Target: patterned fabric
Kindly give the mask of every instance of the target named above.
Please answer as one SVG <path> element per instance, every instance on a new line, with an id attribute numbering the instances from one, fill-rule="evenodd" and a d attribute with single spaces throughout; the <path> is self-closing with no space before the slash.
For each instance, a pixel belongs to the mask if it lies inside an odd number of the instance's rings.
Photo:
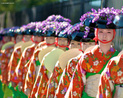
<path id="1" fill-rule="evenodd" d="M 48 75 L 48 70 L 46 68 L 46 71 L 45 69 L 41 79 L 40 80 L 38 88 L 36 93 L 36 97 L 41 98 L 41 97 L 43 94 L 48 81 L 49 80 Z"/>
<path id="2" fill-rule="evenodd" d="M 106 69 L 104 71 L 101 76 L 99 87 L 98 92 L 98 98 L 113 98 L 113 96 L 115 93 L 115 89 L 116 89 L 115 86 L 116 84 L 119 85 L 120 88 L 122 88 L 123 82 L 123 55 L 119 56 L 118 56 L 111 59 L 107 65 Z M 113 92 L 113 89 L 112 88 L 115 88 Z M 119 98 L 118 96 L 117 98 Z"/>
<path id="3" fill-rule="evenodd" d="M 88 73 L 92 73 L 94 74 L 98 73 L 98 75 L 100 71 L 104 69 L 104 64 L 105 66 L 107 62 L 112 56 L 115 52 L 115 49 L 114 48 L 110 48 L 110 50 L 106 53 L 108 54 L 104 54 L 100 48 L 98 47 L 100 46 L 96 46 L 89 52 L 84 54 L 84 56 L 82 56 L 78 63 L 74 72 L 72 78 L 70 85 L 65 96 L 67 98 L 79 98 L 83 96 L 82 94 L 84 91 L 84 87 L 87 76 Z M 87 97 L 87 95 L 84 96 L 87 98 L 90 96 Z"/>
<path id="4" fill-rule="evenodd" d="M 42 65 L 41 64 L 39 70 L 37 77 L 36 77 L 36 80 L 35 83 L 34 83 L 33 88 L 30 95 L 29 98 L 32 98 L 35 97 L 36 92 L 38 92 L 39 91 L 39 88 L 38 87 L 40 87 L 42 84 L 41 83 L 43 81 L 43 77 L 45 77 L 45 79 L 44 79 L 46 83 L 48 81 L 48 77 L 46 76 L 47 70 L 43 64 Z M 38 93 L 37 95 L 39 95 Z M 46 86 L 46 85 L 43 85 Z M 46 77 L 45 76 L 46 76 Z M 41 90 L 41 89 L 40 90 Z"/>
<path id="5" fill-rule="evenodd" d="M 31 57 L 33 54 L 35 48 L 35 44 L 34 43 L 31 47 L 27 47 L 23 52 L 21 56 L 20 60 L 15 70 L 16 70 L 16 77 L 15 78 L 18 83 L 21 82 L 23 85 L 22 84 L 22 89 L 24 92 L 24 87 L 23 89 L 24 85 L 24 84 L 25 80 L 24 82 L 26 73 L 24 72 L 27 72 L 27 68 L 29 67 L 29 63 L 28 62 L 31 58 Z"/>
<path id="6" fill-rule="evenodd" d="M 34 82 L 35 82 L 36 73 L 35 69 L 36 71 L 36 66 L 39 66 L 40 64 L 38 57 L 38 55 L 40 51 L 41 50 L 36 50 L 38 51 L 35 51 L 34 55 L 33 55 L 29 64 L 28 72 L 27 72 L 26 76 L 24 89 L 32 89 L 33 87 Z"/>
<path id="7" fill-rule="evenodd" d="M 11 56 L 9 64 L 8 63 L 9 68 L 8 77 L 8 81 L 11 81 L 16 82 L 14 78 L 15 78 L 15 68 L 16 68 L 19 61 L 20 57 L 22 53 L 21 52 L 21 47 L 19 46 L 20 47 L 16 47 L 13 52 Z"/>
<path id="8" fill-rule="evenodd" d="M 62 70 L 60 66 L 59 67 L 59 63 L 57 64 L 56 65 L 53 71 L 53 72 L 50 77 L 47 83 L 47 87 L 46 85 L 44 93 L 41 98 L 54 98 L 55 92 L 58 86 L 59 82 L 61 76 L 63 71 Z"/>
<path id="9" fill-rule="evenodd" d="M 9 69 L 8 65 L 11 55 L 13 51 L 13 48 L 15 47 L 10 47 L 6 49 L 1 55 L 1 69 L 2 79 L 2 83 L 5 83 L 5 85 L 8 81 L 8 69 Z"/>
<path id="10" fill-rule="evenodd" d="M 40 64 L 39 60 L 38 55 L 41 50 L 45 49 L 47 45 L 46 44 L 45 42 L 40 42 L 36 47 L 33 55 L 30 60 L 31 61 L 27 64 L 29 64 L 28 67 L 29 65 L 28 70 L 28 71 L 24 73 L 26 73 L 26 77 L 24 81 L 25 81 L 24 88 L 24 90 L 28 89 L 32 90 L 34 84 L 37 74 Z"/>
<path id="11" fill-rule="evenodd" d="M 57 96 L 57 98 L 60 97 L 64 97 L 64 95 L 65 95 L 70 83 L 74 70 L 81 56 L 80 56 L 73 58 L 69 61 L 67 66 L 64 70 L 60 79 L 60 81 L 56 92 L 55 97 Z"/>

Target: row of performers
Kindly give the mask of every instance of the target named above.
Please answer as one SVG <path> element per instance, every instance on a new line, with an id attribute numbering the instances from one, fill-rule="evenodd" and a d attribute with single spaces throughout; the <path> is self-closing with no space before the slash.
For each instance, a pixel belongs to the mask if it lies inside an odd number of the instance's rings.
<path id="1" fill-rule="evenodd" d="M 16 98 L 27 98 L 25 97 L 32 98 L 64 98 L 62 97 L 71 98 L 95 98 L 97 95 L 97 98 L 122 98 L 122 89 L 123 79 L 122 81 L 123 74 L 123 70 L 122 66 L 123 62 L 123 58 L 122 51 L 120 53 L 112 47 L 112 41 L 115 37 L 116 33 L 116 29 L 120 29 L 123 28 L 123 8 L 119 9 L 109 8 L 104 8 L 97 11 L 92 8 L 92 12 L 88 12 L 81 16 L 80 21 L 81 22 L 74 25 L 70 25 L 70 20 L 65 18 L 61 16 L 53 15 L 48 17 L 45 21 L 39 22 L 32 22 L 28 24 L 23 26 L 19 29 L 14 27 L 8 30 L 1 31 L 1 36 L 3 37 L 2 41 L 6 44 L 2 45 L 0 61 L 1 67 L 1 96 L 3 93 L 5 98 L 9 97 Z M 16 35 L 15 45 L 12 41 L 7 43 L 4 42 L 11 40 L 13 35 Z M 94 38 L 95 42 L 92 39 Z"/>

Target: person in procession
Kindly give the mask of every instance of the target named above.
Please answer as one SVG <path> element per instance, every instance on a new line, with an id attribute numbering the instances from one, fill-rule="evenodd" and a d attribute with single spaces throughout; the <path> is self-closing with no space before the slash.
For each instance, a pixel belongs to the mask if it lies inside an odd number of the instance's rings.
<path id="1" fill-rule="evenodd" d="M 94 9 L 92 9 L 92 12 L 88 12 L 82 16 L 80 20 L 86 25 L 92 27 L 96 28 L 95 31 L 95 36 L 94 40 L 97 42 L 98 40 L 98 45 L 97 45 L 90 51 L 84 54 L 80 59 L 74 71 L 69 87 L 65 96 L 65 98 L 81 98 L 79 97 L 86 98 L 92 98 L 96 97 L 97 92 L 98 88 L 99 81 L 100 75 L 104 69 L 106 65 L 110 59 L 118 54 L 118 50 L 117 52 L 112 46 L 111 43 L 114 38 L 116 33 L 115 28 L 116 30 L 116 26 L 113 22 L 115 16 L 119 13 L 119 9 L 109 8 L 105 8 L 101 9 L 97 9 L 99 10 L 97 11 Z"/>
<path id="2" fill-rule="evenodd" d="M 79 53 L 81 54 L 76 57 L 71 59 L 70 59 L 67 65 L 64 70 L 60 79 L 59 84 L 56 91 L 55 96 L 56 97 L 60 97 L 58 96 L 64 97 L 64 95 L 65 95 L 70 83 L 72 75 L 77 64 L 81 56 L 82 58 L 83 54 L 84 53 Z M 82 47 L 77 49 L 82 49 L 83 45 L 82 46 L 83 41 L 84 41 L 88 42 L 94 38 L 94 32 L 90 31 L 90 29 L 88 29 L 86 30 L 86 27 L 81 25 L 81 23 L 78 23 L 80 24 L 75 24 L 77 25 L 73 26 L 73 28 L 68 31 L 68 32 L 72 33 L 70 34 L 71 38 L 70 36 L 71 40 L 72 38 L 71 43 L 72 44 L 72 41 L 74 44 L 73 45 L 76 44 L 78 42 L 79 44 L 78 47 Z M 84 38 L 85 34 L 86 33 L 83 32 L 85 32 L 89 32 L 89 34 L 85 37 Z M 75 45 L 73 48 L 77 47 L 77 45 Z M 85 31 L 82 31 L 83 27 Z M 79 50 L 83 52 L 85 51 Z M 75 43 L 74 43 L 76 41 L 78 41 Z"/>
<path id="3" fill-rule="evenodd" d="M 48 35 L 50 39 L 53 35 L 54 37 L 55 38 L 57 33 L 58 32 L 66 27 L 66 26 L 71 25 L 67 22 L 66 22 L 65 18 L 60 16 L 58 18 L 57 16 L 56 14 L 56 19 L 54 20 L 58 20 L 56 22 L 52 21 L 52 23 L 48 25 L 45 27 L 43 32 L 45 32 L 43 33 L 47 35 L 46 39 L 47 39 Z M 39 76 L 37 76 L 35 83 L 33 86 L 33 89 L 32 89 L 30 97 L 35 96 L 36 92 L 38 92 L 37 90 L 39 90 L 37 88 L 41 86 L 36 87 L 38 86 L 36 85 L 39 84 L 39 81 L 44 81 L 43 78 L 42 78 Z M 39 72 L 37 73 L 42 73 L 47 71 L 44 71 L 45 67 L 42 65 L 40 65 Z M 50 16 L 46 19 L 46 21 L 49 20 L 49 24 L 51 20 L 55 19 L 54 18 L 54 15 Z M 56 47 L 57 45 L 57 43 L 55 39 L 55 42 Z M 37 96 L 42 95 L 40 94 Z M 49 42 L 49 40 L 47 40 L 48 42 Z M 45 83 L 47 83 L 46 80 Z M 39 92 L 39 94 L 40 93 L 42 92 Z M 52 17 L 53 19 L 51 19 Z M 63 21 L 64 19 L 64 23 Z M 49 44 L 53 44 L 51 43 Z M 49 19 L 50 17 L 50 20 Z M 50 41 L 51 42 L 53 41 Z M 66 50 L 66 47 L 65 48 Z"/>
<path id="4" fill-rule="evenodd" d="M 37 47 L 38 43 L 42 41 L 42 37 L 35 35 L 35 31 L 36 23 L 38 22 L 32 22 L 28 24 L 27 23 L 26 29 L 24 33 L 25 33 L 25 35 L 29 36 L 30 41 L 29 41 L 22 46 L 22 49 L 23 51 L 17 66 L 15 69 L 15 78 L 13 79 L 17 79 L 15 81 L 17 82 L 19 89 L 23 91 L 24 93 L 24 82 L 26 73 L 24 72 L 26 72 L 28 68 L 28 64 L 27 64 L 31 58 L 35 49 L 39 48 L 38 47 L 38 45 Z M 24 40 L 26 40 L 25 38 Z M 24 48 L 25 47 L 27 48 Z"/>
<path id="5" fill-rule="evenodd" d="M 11 96 L 12 98 L 12 92 L 7 86 L 9 82 L 8 79 L 8 72 L 9 68 L 8 64 L 12 53 L 14 48 L 14 43 L 16 42 L 17 36 L 15 34 L 15 30 L 19 28 L 18 27 L 14 27 L 10 28 L 7 32 L 7 35 L 11 38 L 11 42 L 9 42 L 5 44 L 4 44 L 2 48 L 4 49 L 4 52 L 3 53 L 5 58 L 2 57 L 3 61 L 4 61 L 6 62 L 2 62 L 2 67 L 3 65 L 2 70 L 2 77 L 3 77 L 5 78 L 2 78 L 3 84 L 3 86 L 4 90 L 3 88 L 4 93 L 4 97 L 10 97 Z M 18 41 L 20 41 L 19 39 Z"/>
<path id="6" fill-rule="evenodd" d="M 115 57 L 110 60 L 107 65 L 104 71 L 102 72 L 100 80 L 98 89 L 97 98 L 122 98 L 123 94 L 122 96 L 123 87 L 122 89 L 123 81 L 123 66 L 122 68 L 123 62 L 123 51 L 122 51 L 118 54 L 119 55 Z M 123 27 L 123 8 L 122 6 L 121 13 L 115 17 L 114 22 L 119 30 L 122 31 Z"/>

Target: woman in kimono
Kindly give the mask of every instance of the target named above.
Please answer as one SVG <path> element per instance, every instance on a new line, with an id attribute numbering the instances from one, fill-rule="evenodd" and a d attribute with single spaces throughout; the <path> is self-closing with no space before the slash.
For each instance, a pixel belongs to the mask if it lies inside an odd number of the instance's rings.
<path id="1" fill-rule="evenodd" d="M 0 45 L 1 43 L 0 47 L 1 45 L 0 50 L 0 61 L 1 61 L 1 60 L 3 56 L 1 55 L 3 55 L 1 49 L 3 45 L 4 44 L 6 44 L 4 43 L 10 41 L 10 37 L 8 37 L 7 41 L 5 38 L 5 31 L 4 30 L 6 29 L 4 29 L 0 31 Z M 2 89 L 2 85 L 1 78 L 2 80 L 1 69 L 1 64 L 2 62 L 0 62 L 0 92 L 1 97 L 3 98 L 4 94 L 4 93 Z M 4 41 L 3 39 L 4 36 Z M 4 31 L 4 35 L 3 33 Z"/>
<path id="2" fill-rule="evenodd" d="M 59 67 L 59 63 L 57 63 L 54 67 L 52 74 L 51 74 L 50 78 L 49 78 L 47 83 L 48 83 L 45 88 L 44 90 L 45 90 L 43 94 L 42 92 L 42 97 L 45 97 L 43 98 L 47 97 L 51 97 L 52 96 L 53 98 L 55 90 L 58 85 L 60 77 L 63 71 L 62 70 L 60 66 Z M 65 28 L 65 30 L 62 31 L 58 34 L 57 43 L 58 48 L 63 49 L 61 50 L 65 50 L 64 51 L 69 49 L 68 47 L 69 41 L 70 43 L 69 36 L 67 33 L 68 32 L 64 33 L 62 32 L 66 31 L 67 28 L 70 28 L 71 26 L 72 25 L 68 26 L 69 27 Z M 51 86 L 53 87 L 48 90 L 52 92 L 52 94 L 50 94 L 46 95 L 48 89 L 50 84 L 51 84 L 51 81 L 54 85 Z"/>
<path id="3" fill-rule="evenodd" d="M 119 54 L 119 55 L 111 59 L 108 63 L 104 71 L 102 72 L 99 85 L 98 89 L 97 98 L 122 98 L 123 96 L 123 92 L 122 94 L 123 90 L 123 49 Z M 118 16 L 117 16 L 115 20 L 118 28 L 123 28 L 123 14 Z"/>
<path id="4" fill-rule="evenodd" d="M 64 70 L 60 79 L 58 87 L 55 94 L 55 97 L 60 97 L 58 96 L 63 97 L 65 96 L 63 95 L 65 95 L 70 83 L 72 76 L 72 75 L 77 64 L 80 58 L 83 54 L 83 53 L 77 56 L 78 57 L 73 58 L 70 60 L 69 60 L 68 64 Z M 73 48 L 76 48 L 74 47 L 78 48 L 78 49 L 82 49 L 83 45 L 81 44 L 86 41 L 86 42 L 90 43 L 92 43 L 88 41 L 91 41 L 94 37 L 94 32 L 87 31 L 85 31 L 90 33 L 88 35 L 85 39 L 84 36 L 84 32 L 80 31 L 82 30 L 77 31 L 78 28 L 75 29 L 74 27 L 72 28 L 76 31 L 71 32 L 71 33 L 70 35 L 72 40 L 71 41 L 71 45 L 73 41 L 74 42 L 77 41 L 78 43 L 78 45 L 76 45 L 76 43 L 73 44 Z M 79 24 L 75 27 L 79 27 L 79 29 L 82 28 L 81 24 Z M 80 48 L 77 47 L 82 47 Z"/>
<path id="5" fill-rule="evenodd" d="M 14 75 L 15 69 L 19 61 L 21 54 L 22 54 L 21 51 L 22 44 L 25 42 L 22 41 L 23 37 L 23 36 L 26 37 L 26 34 L 25 36 L 23 35 L 22 34 L 23 31 L 21 29 L 25 27 L 23 25 L 22 27 L 17 29 L 18 30 L 15 30 L 16 39 L 16 43 L 14 47 L 14 50 L 11 56 L 8 66 L 9 66 L 8 79 L 9 82 L 12 82 L 12 86 L 15 87 L 16 85 L 16 81 L 14 81 Z M 26 40 L 29 41 L 29 39 Z"/>
<path id="6" fill-rule="evenodd" d="M 98 41 L 99 44 L 94 47 L 91 51 L 85 53 L 80 59 L 74 71 L 71 82 L 70 83 L 69 87 L 65 96 L 67 98 L 81 98 L 79 97 L 86 98 L 92 98 L 96 97 L 97 92 L 98 88 L 99 81 L 100 75 L 108 62 L 111 58 L 117 55 L 118 53 L 112 46 L 111 44 L 113 39 L 114 39 L 116 32 L 115 33 L 116 26 L 113 22 L 113 19 L 112 19 L 117 13 L 118 15 L 119 9 L 118 11 L 113 8 L 109 9 L 110 8 L 102 8 L 104 9 L 100 9 L 97 11 L 93 9 L 92 8 L 92 13 L 90 12 L 87 13 L 82 16 L 80 20 L 83 22 L 84 20 L 85 25 L 87 25 L 91 27 L 95 27 L 96 28 L 95 33 L 95 41 Z M 108 18 L 111 16 L 108 14 L 111 14 L 112 18 Z"/>
<path id="7" fill-rule="evenodd" d="M 40 73 L 44 73 L 46 75 L 41 76 L 43 77 L 37 76 L 36 79 L 34 86 L 33 84 L 33 89 L 32 89 L 30 97 L 31 95 L 31 97 L 35 96 L 36 92 L 37 92 L 41 93 L 39 95 L 40 97 L 42 92 L 40 91 L 41 92 L 37 91 L 38 89 L 38 87 L 42 87 L 42 86 L 39 86 L 41 85 L 43 84 L 41 84 L 38 86 L 37 84 L 39 84 L 40 81 L 45 82 L 45 84 L 46 84 L 48 80 L 44 80 L 48 78 L 45 77 L 47 77 L 47 73 L 44 72 L 48 72 L 45 70 L 47 70 L 44 65 L 40 65 L 39 73 L 40 71 Z M 54 40 L 50 39 L 48 39 L 54 36 L 55 39 L 57 30 L 63 29 L 67 26 L 71 24 L 67 23 L 64 24 L 67 24 L 63 26 L 63 23 L 59 23 L 59 24 L 58 26 L 58 22 L 53 22 L 53 24 L 56 24 L 52 27 L 52 25 L 47 26 L 50 27 L 49 30 L 44 31 L 46 32 L 46 36 L 48 37 L 46 37 L 48 44 L 50 41 L 51 44 L 52 46 L 52 43 L 51 42 Z M 63 50 L 67 49 L 65 48 L 69 46 L 62 47 Z M 58 45 L 56 41 L 55 42 L 54 44 L 57 46 Z M 41 88 L 43 89 L 39 89 L 43 91 L 45 88 Z M 55 26 L 55 29 L 52 28 L 54 28 Z M 45 27 L 44 30 L 46 29 Z M 55 31 L 50 31 L 53 30 Z"/>
<path id="8" fill-rule="evenodd" d="M 28 42 L 24 44 L 24 45 L 27 47 L 23 49 L 23 52 L 21 56 L 17 66 L 15 70 L 15 77 L 17 78 L 15 78 L 20 90 L 24 91 L 24 82 L 26 74 L 25 71 L 26 73 L 29 65 L 27 64 L 31 58 L 34 52 L 34 50 L 38 48 L 38 46 L 37 48 L 38 43 L 42 41 L 41 36 L 39 36 L 35 35 L 36 22 L 32 22 L 28 24 L 27 25 L 25 33 L 24 31 L 25 35 L 29 35 L 29 38 L 31 36 L 30 40 L 32 41 L 28 41 Z M 25 45 L 29 44 L 28 45 L 28 46 Z M 26 40 L 25 38 L 24 40 Z"/>
<path id="9" fill-rule="evenodd" d="M 8 86 L 12 91 L 13 98 L 17 98 L 17 97 L 21 98 L 25 98 L 26 97 L 23 93 L 18 90 L 17 81 L 16 82 L 15 68 L 16 68 L 19 61 L 20 57 L 22 53 L 22 48 L 21 50 L 23 43 L 24 45 L 27 41 L 31 40 L 31 36 L 30 35 L 26 35 L 24 34 L 25 26 L 24 24 L 23 26 L 15 30 L 14 30 L 16 38 L 15 43 L 16 41 L 15 47 L 14 45 L 14 50 L 11 56 L 10 61 L 8 65 L 9 67 L 8 76 L 9 86 Z M 27 40 L 24 40 L 25 39 Z"/>
<path id="10" fill-rule="evenodd" d="M 2 78 L 3 76 L 2 80 L 4 84 L 3 85 L 4 97 L 7 98 L 5 97 L 10 97 L 11 96 L 12 98 L 12 91 L 7 87 L 8 83 L 8 72 L 9 68 L 8 63 L 10 59 L 10 57 L 13 51 L 14 45 L 14 43 L 13 42 L 15 42 L 16 37 L 15 34 L 14 30 L 15 30 L 19 27 L 13 27 L 9 29 L 7 33 L 8 34 L 6 35 L 11 37 L 11 41 L 14 41 L 12 42 L 9 42 L 3 45 L 3 46 L 5 49 L 3 55 L 4 53 L 4 57 L 2 57 L 2 62 L 3 60 L 2 65 Z M 13 40 L 12 39 L 13 37 Z"/>
<path id="11" fill-rule="evenodd" d="M 28 95 L 29 95 L 33 87 L 36 77 L 38 73 L 39 67 L 40 69 L 40 64 L 38 56 L 39 52 L 44 49 L 48 47 L 56 47 L 56 45 L 55 38 L 56 40 L 55 36 L 55 32 L 48 31 L 44 33 L 42 32 L 38 32 L 40 31 L 44 31 L 40 28 L 42 27 L 37 28 L 40 30 L 37 32 L 41 33 L 39 34 L 44 36 L 45 46 L 46 47 L 40 47 L 40 48 L 35 50 L 32 58 L 31 59 L 30 64 L 29 62 L 29 67 L 28 71 L 26 75 L 24 87 L 24 92 Z"/>

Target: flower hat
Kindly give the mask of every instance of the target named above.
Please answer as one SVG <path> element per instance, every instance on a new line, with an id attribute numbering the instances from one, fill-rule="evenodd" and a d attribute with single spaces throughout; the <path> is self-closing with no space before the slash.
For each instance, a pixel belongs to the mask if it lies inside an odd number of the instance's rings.
<path id="1" fill-rule="evenodd" d="M 60 15 L 52 15 L 50 16 L 46 19 L 46 21 L 50 21 L 51 23 L 51 21 L 64 22 L 69 22 L 70 24 L 71 20 Z"/>
<path id="2" fill-rule="evenodd" d="M 119 9 L 115 9 L 112 7 L 113 8 L 106 7 L 108 8 L 98 9 L 98 11 L 94 10 L 96 9 L 92 9 L 91 8 L 92 12 L 88 12 L 81 16 L 80 20 L 82 23 L 83 24 L 90 27 L 96 28 L 107 29 L 113 29 L 114 34 L 112 39 L 110 41 L 104 42 L 98 39 L 98 29 L 94 32 L 97 32 L 95 33 L 95 37 L 94 39 L 97 43 L 97 39 L 98 40 L 103 43 L 105 43 L 103 44 L 111 42 L 114 38 L 116 33 L 115 30 L 117 28 L 116 21 L 114 24 L 114 21 L 116 17 L 116 16 L 121 14 L 121 10 Z"/>
<path id="3" fill-rule="evenodd" d="M 107 29 L 105 28 L 110 29 L 115 29 L 116 27 L 116 26 L 113 22 L 115 18 L 115 16 L 119 15 L 121 12 L 121 10 L 119 9 L 115 9 L 112 7 L 113 8 L 106 7 L 108 8 L 98 9 L 98 11 L 94 10 L 96 9 L 92 9 L 91 8 L 92 12 L 88 12 L 81 16 L 80 21 L 86 25 L 89 26 L 97 28 Z"/>
<path id="4" fill-rule="evenodd" d="M 12 37 L 14 37 L 16 34 L 16 30 L 20 28 L 17 26 L 14 27 L 10 28 L 8 32 L 8 35 Z"/>
<path id="5" fill-rule="evenodd" d="M 118 15 L 116 15 L 113 22 L 116 26 L 116 28 L 121 29 L 119 28 L 123 28 L 123 8 L 122 6 L 121 11 Z"/>
<path id="6" fill-rule="evenodd" d="M 11 28 L 5 28 L 2 30 L 1 31 L 2 36 L 9 36 L 8 32 L 9 34 L 9 29 Z"/>
<path id="7" fill-rule="evenodd" d="M 83 25 L 80 21 L 80 23 L 77 23 L 72 26 L 69 26 L 69 27 L 65 29 L 63 33 L 68 33 L 69 38 L 72 40 L 79 41 L 80 42 L 81 41 L 85 41 L 85 39 L 89 39 L 92 38 L 90 39 L 94 38 L 94 29 L 93 28 L 91 29 L 87 26 Z"/>
<path id="8" fill-rule="evenodd" d="M 26 30 L 26 34 L 29 35 L 35 35 L 36 22 L 32 22 L 28 24 L 27 23 Z"/>

